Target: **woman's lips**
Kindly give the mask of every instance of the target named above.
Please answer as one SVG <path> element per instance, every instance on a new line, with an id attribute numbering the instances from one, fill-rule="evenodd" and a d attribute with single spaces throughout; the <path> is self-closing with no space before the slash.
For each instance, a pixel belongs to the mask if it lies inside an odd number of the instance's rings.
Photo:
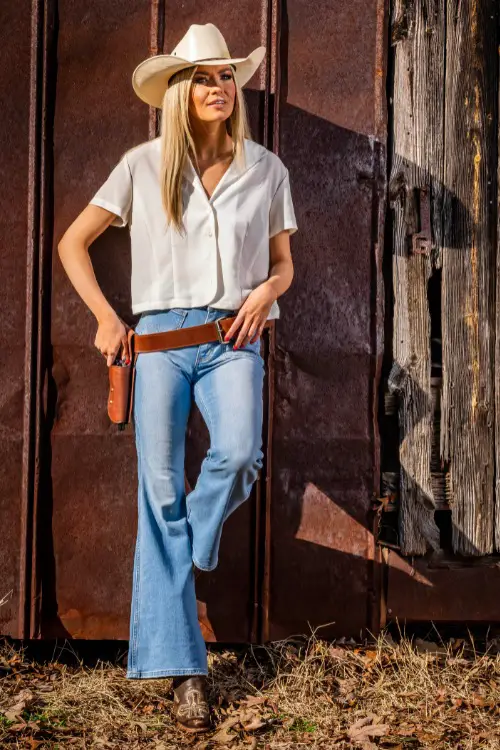
<path id="1" fill-rule="evenodd" d="M 208 105 L 209 106 L 217 106 L 222 107 L 220 106 L 225 106 L 225 101 L 223 102 L 214 102 Z"/>

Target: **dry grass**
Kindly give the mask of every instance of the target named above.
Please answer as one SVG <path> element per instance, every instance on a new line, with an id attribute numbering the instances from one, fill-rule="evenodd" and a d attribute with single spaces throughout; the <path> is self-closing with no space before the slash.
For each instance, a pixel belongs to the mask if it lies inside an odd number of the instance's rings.
<path id="1" fill-rule="evenodd" d="M 497 750 L 500 746 L 500 658 L 494 641 L 483 653 L 478 653 L 471 638 L 452 640 L 440 645 L 402 638 L 396 643 L 386 633 L 371 645 L 329 643 L 313 635 L 308 638 L 290 639 L 263 647 L 210 652 L 210 684 L 215 723 L 214 733 L 196 739 L 176 729 L 171 718 L 170 679 L 126 680 L 124 666 L 103 661 L 90 668 L 77 660 L 74 667 L 50 659 L 45 665 L 28 660 L 24 649 L 6 640 L 0 647 L 0 730 L 0 748 L 114 748 L 167 750 L 188 746 L 196 748 L 260 748 L 270 750 L 307 747 L 411 750 L 426 748 L 466 750 Z"/>

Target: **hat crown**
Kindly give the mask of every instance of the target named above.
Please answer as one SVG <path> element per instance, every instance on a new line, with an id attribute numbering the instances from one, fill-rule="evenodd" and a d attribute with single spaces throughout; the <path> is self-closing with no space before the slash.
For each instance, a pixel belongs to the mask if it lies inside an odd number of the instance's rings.
<path id="1" fill-rule="evenodd" d="M 173 50 L 172 55 L 191 61 L 210 59 L 230 58 L 230 54 L 223 35 L 215 25 L 211 23 L 203 24 L 192 24 L 184 36 Z"/>

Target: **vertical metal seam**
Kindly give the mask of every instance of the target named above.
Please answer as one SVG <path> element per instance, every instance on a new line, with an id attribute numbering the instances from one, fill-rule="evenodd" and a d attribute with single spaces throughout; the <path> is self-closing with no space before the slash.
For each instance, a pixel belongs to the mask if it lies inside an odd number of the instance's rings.
<path id="1" fill-rule="evenodd" d="M 372 356 L 370 396 L 371 430 L 370 436 L 373 473 L 373 491 L 376 496 L 380 489 L 381 472 L 380 461 L 380 435 L 378 427 L 378 413 L 384 339 L 384 299 L 382 265 L 383 256 L 386 197 L 386 161 L 383 157 L 383 144 L 380 140 L 384 137 L 385 149 L 387 142 L 387 114 L 385 82 L 385 74 L 387 70 L 387 58 L 389 26 L 389 0 L 377 0 L 377 12 L 374 89 L 374 137 L 372 143 L 373 164 L 372 195 L 372 238 L 371 269 L 372 285 L 371 320 L 371 346 Z M 372 634 L 376 635 L 380 630 L 384 607 L 385 594 L 383 588 L 385 578 L 382 570 L 383 558 L 375 536 L 376 517 L 371 530 L 371 553 L 370 558 L 372 567 L 371 584 L 367 603 L 368 607 L 367 618 Z"/>
<path id="2" fill-rule="evenodd" d="M 269 329 L 268 378 L 268 412 L 266 462 L 265 510 L 264 519 L 264 543 L 262 589 L 262 603 L 261 640 L 265 641 L 269 640 L 270 632 L 269 615 L 270 611 L 271 541 L 271 507 L 272 501 L 273 425 L 275 382 L 276 331 L 275 322 Z M 279 117 L 279 81 L 280 25 L 281 21 L 280 4 L 281 0 L 270 0 L 270 20 L 268 36 L 270 59 L 267 81 L 266 103 L 268 108 L 265 118 L 267 129 L 267 148 L 277 153 L 279 128 L 277 124 Z M 267 124 L 272 120 L 273 127 L 271 129 Z"/>
<path id="3" fill-rule="evenodd" d="M 44 0 L 32 0 L 31 15 L 29 121 L 28 156 L 27 215 L 25 355 L 24 370 L 23 436 L 21 495 L 19 593 L 17 632 L 19 638 L 27 638 L 30 632 L 32 559 L 33 549 L 33 502 L 35 451 L 34 428 L 37 420 L 36 371 L 37 350 L 35 346 L 35 333 L 37 329 L 38 295 L 34 293 L 38 288 L 38 256 L 40 233 L 39 201 L 40 195 L 40 82 L 43 78 L 43 20 Z"/>
<path id="4" fill-rule="evenodd" d="M 165 0 L 151 0 L 150 34 L 149 39 L 149 47 L 151 56 L 163 53 L 164 39 L 165 11 Z M 159 134 L 160 116 L 160 110 L 156 107 L 149 105 L 148 135 L 149 139 L 154 139 Z"/>
<path id="5" fill-rule="evenodd" d="M 264 404 L 262 441 L 265 446 L 263 464 L 255 488 L 255 501 L 253 507 L 253 524 L 254 540 L 252 552 L 251 568 L 253 577 L 252 584 L 252 606 L 250 626 L 250 642 L 260 642 L 262 638 L 262 629 L 264 606 L 264 584 L 266 565 L 266 541 L 267 537 L 266 526 L 267 522 L 266 515 L 267 502 L 266 497 L 270 482 L 269 437 L 271 430 L 270 384 L 273 370 L 271 359 L 269 355 L 269 348 L 266 343 L 266 351 L 264 355 L 266 367 L 263 396 Z M 263 92 L 263 104 L 261 110 L 259 106 L 259 134 L 265 147 L 269 148 L 270 114 L 272 110 L 272 97 L 270 89 L 271 71 L 271 45 L 272 3 L 268 0 L 261 0 L 260 39 L 261 44 L 266 47 L 266 57 L 261 67 L 259 84 Z M 270 342 L 271 330 L 268 328 L 268 338 L 262 341 Z"/>
<path id="6" fill-rule="evenodd" d="M 39 223 L 37 263 L 38 275 L 36 291 L 37 309 L 35 412 L 33 487 L 33 533 L 31 557 L 33 564 L 31 580 L 31 604 L 29 634 L 30 638 L 41 637 L 42 595 L 42 577 L 38 549 L 40 534 L 40 516 L 39 501 L 43 490 L 44 511 L 51 501 L 51 452 L 50 433 L 52 422 L 48 415 L 49 410 L 49 381 L 51 377 L 52 354 L 51 349 L 51 308 L 53 225 L 53 134 L 55 111 L 55 91 L 57 48 L 57 6 L 55 0 L 47 0 L 44 4 L 40 66 L 40 94 L 39 172 L 40 176 L 38 209 Z"/>

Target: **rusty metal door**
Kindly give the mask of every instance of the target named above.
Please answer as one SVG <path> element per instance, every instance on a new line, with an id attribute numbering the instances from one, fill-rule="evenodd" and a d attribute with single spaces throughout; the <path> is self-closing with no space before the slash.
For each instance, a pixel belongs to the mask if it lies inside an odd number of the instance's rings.
<path id="1" fill-rule="evenodd" d="M 266 62 L 246 88 L 253 138 L 279 154 L 289 169 L 300 232 L 291 240 L 296 274 L 292 288 L 280 299 L 281 317 L 265 344 L 267 365 L 264 432 L 265 464 L 250 500 L 226 523 L 217 571 L 201 576 L 197 593 L 218 641 L 244 641 L 277 638 L 322 625 L 321 634 L 356 635 L 367 627 L 375 631 L 379 623 L 380 566 L 373 533 L 371 502 L 379 487 L 377 388 L 382 348 L 381 250 L 385 203 L 385 69 L 387 10 L 385 0 L 336 0 L 311 6 L 295 0 L 188 2 L 83 0 L 33 0 L 31 30 L 26 23 L 29 7 L 13 6 L 2 53 L 11 75 L 1 77 L 8 108 L 4 137 L 24 157 L 22 162 L 4 153 L 13 205 L 12 225 L 2 225 L 7 272 L 16 272 L 16 284 L 0 292 L 1 309 L 10 324 L 3 328 L 2 431 L 0 523 L 13 529 L 0 559 L 0 578 L 12 592 L 7 607 L 0 607 L 0 632 L 30 637 L 127 638 L 136 522 L 135 448 L 131 429 L 119 434 L 106 417 L 107 373 L 93 343 L 97 324 L 68 281 L 56 254 L 57 241 L 126 149 L 157 134 L 157 116 L 134 95 L 129 79 L 136 64 L 148 54 L 171 50 L 191 23 L 215 22 L 235 56 L 263 43 L 268 48 Z M 91 246 L 91 256 L 99 283 L 116 311 L 131 324 L 129 289 L 130 262 L 127 233 L 111 228 Z M 194 484 L 209 438 L 200 414 L 193 409 L 187 436 L 187 479 Z"/>

